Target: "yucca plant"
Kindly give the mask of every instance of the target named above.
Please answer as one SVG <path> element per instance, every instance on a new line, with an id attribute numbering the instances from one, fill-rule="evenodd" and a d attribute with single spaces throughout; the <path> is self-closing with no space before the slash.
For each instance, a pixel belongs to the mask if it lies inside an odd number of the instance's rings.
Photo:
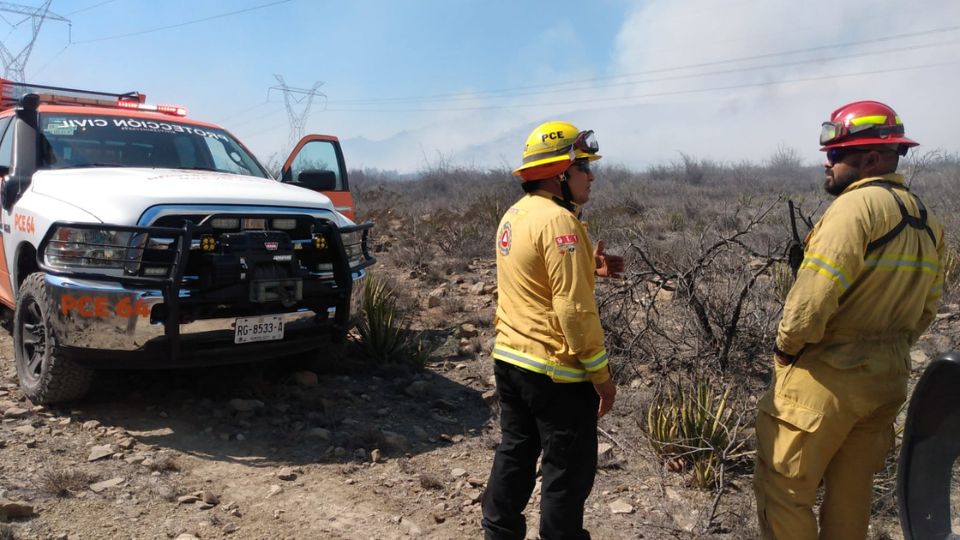
<path id="1" fill-rule="evenodd" d="M 643 427 L 654 453 L 670 468 L 676 470 L 691 467 L 693 485 L 703 488 L 715 486 L 724 455 L 735 435 L 738 427 L 732 416 L 732 412 L 728 405 L 730 390 L 726 390 L 717 397 L 708 381 L 696 380 L 689 383 L 678 382 L 658 394 L 646 412 L 646 423 Z"/>
<path id="2" fill-rule="evenodd" d="M 421 335 L 410 330 L 409 321 L 398 311 L 396 296 L 387 281 L 374 275 L 368 275 L 364 285 L 361 307 L 361 316 L 357 325 L 357 329 L 362 339 L 363 348 L 370 359 L 378 363 L 397 364 L 408 364 L 422 368 L 429 355 Z"/>

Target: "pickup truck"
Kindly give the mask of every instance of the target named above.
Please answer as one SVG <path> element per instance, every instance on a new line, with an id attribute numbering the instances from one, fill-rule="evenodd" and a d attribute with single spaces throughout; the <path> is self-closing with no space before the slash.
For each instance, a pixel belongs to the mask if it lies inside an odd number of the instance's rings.
<path id="1" fill-rule="evenodd" d="M 96 370 L 204 366 L 267 359 L 318 349 L 345 334 L 366 268 L 375 262 L 366 245 L 372 223 L 355 224 L 342 152 L 335 136 L 305 136 L 284 164 L 280 180 L 272 177 L 243 144 L 220 126 L 187 118 L 184 107 L 148 104 L 140 92 L 108 93 L 0 81 L 0 305 L 11 312 L 15 359 L 20 388 L 34 404 L 74 400 L 87 393 Z"/>

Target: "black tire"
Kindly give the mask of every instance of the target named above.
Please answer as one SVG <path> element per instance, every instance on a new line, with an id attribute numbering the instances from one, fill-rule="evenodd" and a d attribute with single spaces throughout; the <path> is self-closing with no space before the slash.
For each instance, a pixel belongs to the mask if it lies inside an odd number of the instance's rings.
<path id="1" fill-rule="evenodd" d="M 94 372 L 79 365 L 57 352 L 56 337 L 50 324 L 50 313 L 56 309 L 48 293 L 43 273 L 37 272 L 30 275 L 20 286 L 13 323 L 13 331 L 15 362 L 20 386 L 27 398 L 34 404 L 46 404 L 74 400 L 86 395 L 92 383 Z"/>

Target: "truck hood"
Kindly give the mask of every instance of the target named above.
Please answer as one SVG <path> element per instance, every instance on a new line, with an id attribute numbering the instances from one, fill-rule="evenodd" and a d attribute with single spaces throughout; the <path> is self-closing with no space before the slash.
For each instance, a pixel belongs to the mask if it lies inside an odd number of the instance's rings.
<path id="1" fill-rule="evenodd" d="M 269 179 L 205 171 L 189 171 L 169 169 L 134 168 L 89 168 L 40 171 L 34 174 L 30 189 L 40 194 L 63 201 L 89 212 L 105 223 L 135 225 L 145 210 L 153 206 L 171 204 L 203 204 L 279 206 L 334 211 L 330 199 L 322 194 Z"/>

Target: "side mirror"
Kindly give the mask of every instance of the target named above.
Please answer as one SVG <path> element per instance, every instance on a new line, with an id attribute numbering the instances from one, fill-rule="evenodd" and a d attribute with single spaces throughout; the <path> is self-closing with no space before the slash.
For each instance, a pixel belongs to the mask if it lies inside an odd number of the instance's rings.
<path id="1" fill-rule="evenodd" d="M 11 181 L 9 178 L 3 178 L 0 182 L 0 204 L 2 208 L 8 211 L 12 211 L 12 206 L 19 197 L 19 183 Z"/>
<path id="2" fill-rule="evenodd" d="M 316 191 L 332 191 L 336 189 L 337 185 L 337 179 L 335 171 L 325 170 L 305 170 L 299 173 L 296 184 L 305 188 Z"/>

